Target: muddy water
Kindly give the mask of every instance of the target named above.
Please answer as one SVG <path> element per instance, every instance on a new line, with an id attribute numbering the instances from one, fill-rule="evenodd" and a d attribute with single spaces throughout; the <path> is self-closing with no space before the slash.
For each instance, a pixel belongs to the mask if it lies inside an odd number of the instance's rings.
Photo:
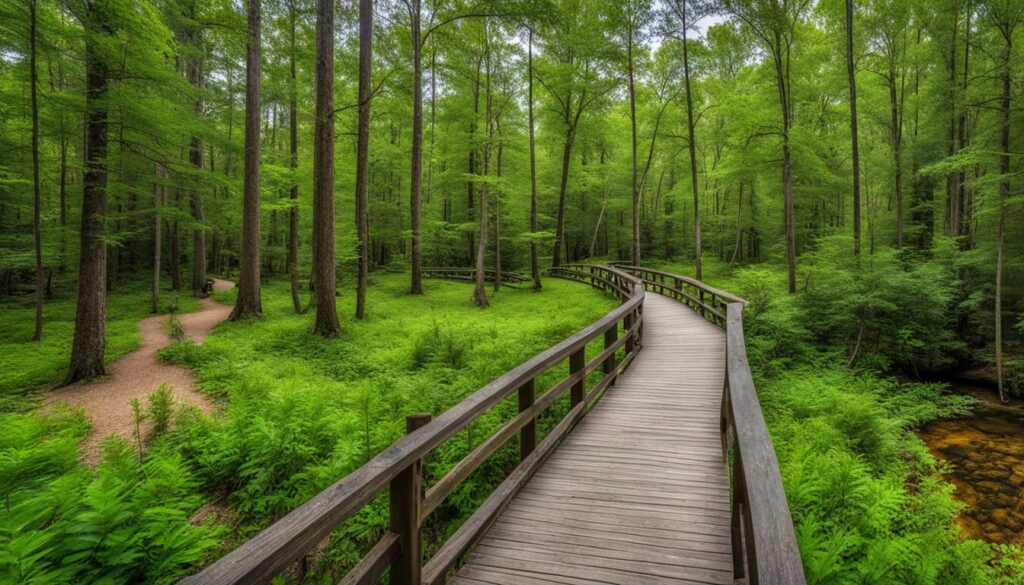
<path id="1" fill-rule="evenodd" d="M 978 387 L 953 384 L 950 390 L 975 396 L 980 401 L 973 415 L 966 418 L 933 422 L 921 431 L 920 435 L 934 456 L 950 463 L 951 471 L 946 478 L 956 486 L 956 497 L 968 506 L 958 519 L 968 536 L 996 543 L 1013 543 L 1024 545 L 1024 403 L 1002 405 L 989 389 Z"/>

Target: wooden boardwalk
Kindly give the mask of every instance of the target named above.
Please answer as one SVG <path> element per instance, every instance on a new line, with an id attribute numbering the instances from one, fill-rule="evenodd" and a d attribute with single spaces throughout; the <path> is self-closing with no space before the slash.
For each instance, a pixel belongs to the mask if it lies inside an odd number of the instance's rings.
<path id="1" fill-rule="evenodd" d="M 474 548 L 451 584 L 462 585 L 620 584 L 627 585 L 714 583 L 733 583 L 728 474 L 722 451 L 720 417 L 725 368 L 725 333 L 678 301 L 649 292 L 645 301 L 643 347 L 628 370 L 526 484 Z"/>

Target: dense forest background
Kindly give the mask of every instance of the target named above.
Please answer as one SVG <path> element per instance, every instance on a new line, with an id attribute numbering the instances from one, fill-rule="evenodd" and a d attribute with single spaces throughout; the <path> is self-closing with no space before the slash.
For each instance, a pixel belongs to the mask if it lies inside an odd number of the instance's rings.
<path id="1" fill-rule="evenodd" d="M 7 513 L 3 563 L 19 562 L 40 579 L 96 577 L 116 566 L 125 580 L 174 576 L 217 553 L 219 530 L 182 521 L 204 500 L 225 498 L 242 520 L 230 523 L 236 542 L 342 475 L 395 437 L 401 407 L 448 407 L 512 358 L 473 370 L 455 331 L 417 320 L 412 359 L 443 366 L 449 395 L 420 398 L 423 379 L 392 396 L 372 383 L 338 409 L 363 413 L 339 429 L 290 428 L 309 448 L 287 468 L 260 475 L 281 453 L 241 453 L 261 440 L 240 427 L 282 405 L 274 354 L 335 336 L 352 353 L 355 324 L 455 300 L 451 285 L 423 285 L 422 267 L 476 267 L 472 302 L 513 323 L 516 316 L 496 303 L 502 283 L 484 283 L 482 268 L 528 273 L 536 288 L 571 294 L 543 275 L 544 268 L 572 262 L 617 261 L 664 267 L 713 282 L 747 298 L 748 342 L 781 462 L 809 574 L 814 582 L 994 582 L 1021 553 L 963 541 L 952 524 L 956 511 L 935 461 L 910 436 L 914 426 L 966 408 L 931 385 L 910 383 L 970 370 L 1007 397 L 1024 395 L 1024 223 L 1022 197 L 1024 4 L 1016 0 L 658 0 L 345 1 L 319 0 L 13 0 L 0 3 L 0 290 L 3 410 L 10 413 L 0 439 L 12 453 L 38 443 L 37 459 L 12 457 L 4 489 L 27 507 L 70 506 L 51 492 L 45 505 L 29 497 L 32 476 L 102 490 L 121 485 L 138 522 L 150 504 L 136 487 L 182 474 L 177 504 L 132 543 L 139 556 L 115 558 L 80 549 L 68 557 L 58 534 L 30 543 L 28 535 L 52 531 L 42 516 Z M 166 357 L 195 367 L 205 389 L 231 403 L 231 421 L 186 420 L 147 458 L 145 479 L 134 476 L 129 448 L 95 471 L 76 464 L 75 446 L 88 426 L 74 415 L 35 418 L 29 390 L 100 377 L 144 313 L 176 310 L 205 295 L 212 274 L 238 281 L 238 291 L 218 296 L 235 306 L 229 344 L 175 345 Z M 334 370 L 326 383 L 395 373 L 364 363 L 333 367 L 313 344 L 296 360 Z M 582 309 L 553 327 L 525 324 L 517 356 L 587 321 Z M 361 517 L 334 559 L 343 567 L 381 520 Z M 322 388 L 303 399 L 301 412 L 320 421 L 331 398 Z M 834 495 L 844 476 L 862 478 L 854 498 Z M 360 427 L 365 431 L 342 456 L 334 441 Z M 167 524 L 177 526 L 179 542 L 153 543 Z M 481 499 L 482 487 L 466 494 L 453 518 Z M 260 365 L 246 375 L 230 365 L 241 356 Z M 66 535 L 92 520 L 70 513 Z M 598 312 L 607 305 L 588 296 L 580 303 Z M 254 399 L 256 379 L 274 389 Z M 267 428 L 300 424 L 277 416 Z M 391 405 L 368 406 L 375 391 Z M 425 346 L 427 338 L 444 340 L 445 350 Z"/>

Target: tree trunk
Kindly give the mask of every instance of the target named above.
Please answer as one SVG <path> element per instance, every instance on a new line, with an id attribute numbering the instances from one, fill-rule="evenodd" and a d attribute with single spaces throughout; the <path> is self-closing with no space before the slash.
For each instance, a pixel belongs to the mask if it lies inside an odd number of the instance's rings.
<path id="1" fill-rule="evenodd" d="M 154 248 L 151 297 L 151 313 L 155 314 L 159 312 L 160 274 L 162 235 L 162 221 L 159 208 L 166 203 L 167 168 L 157 163 L 154 170 L 156 177 L 153 193 L 154 223 Z"/>
<path id="2" fill-rule="evenodd" d="M 499 292 L 501 287 L 502 281 L 501 275 L 502 269 L 501 228 L 501 189 L 496 187 L 494 204 L 495 210 L 495 276 L 493 286 L 494 292 Z M 496 176 L 499 188 L 502 175 L 503 155 L 503 141 L 499 114 L 495 118 L 495 130 L 498 141 L 496 159 Z"/>
<path id="3" fill-rule="evenodd" d="M 480 185 L 480 223 L 475 262 L 475 284 L 472 299 L 479 307 L 483 308 L 489 305 L 486 292 L 485 281 L 485 260 L 488 232 L 488 202 L 490 147 L 490 142 L 492 135 L 492 121 L 491 68 L 490 49 L 488 36 L 489 32 L 485 25 L 485 52 L 486 74 L 485 105 L 485 144 L 483 150 L 483 180 Z"/>
<path id="4" fill-rule="evenodd" d="M 83 203 L 81 219 L 79 277 L 75 329 L 69 370 L 64 382 L 68 384 L 104 375 L 106 278 L 106 256 L 105 227 L 107 212 L 107 163 L 108 125 L 106 102 L 108 83 L 108 69 L 97 43 L 101 41 L 95 37 L 111 32 L 102 20 L 104 16 L 97 11 L 90 10 L 83 23 L 86 32 L 85 69 L 86 118 L 85 127 L 85 168 L 83 176 Z"/>
<path id="5" fill-rule="evenodd" d="M 358 97 L 359 101 L 356 182 L 356 225 L 359 247 L 356 319 L 364 318 L 369 266 L 369 159 L 371 83 L 372 66 L 373 0 L 360 0 L 359 65 Z M 413 185 L 411 199 L 413 226 L 413 265 L 412 290 L 413 294 L 421 293 L 420 280 L 420 240 L 419 231 L 420 199 L 419 184 L 420 164 L 414 161 L 422 155 L 422 98 L 418 103 L 420 121 L 418 138 L 413 136 Z M 414 136 L 417 130 L 414 120 Z M 418 9 L 419 0 L 414 0 Z M 420 93 L 414 88 L 414 94 Z"/>
<path id="6" fill-rule="evenodd" d="M 783 120 L 782 135 L 782 170 L 784 193 L 784 223 L 787 254 L 788 282 L 788 290 L 791 294 L 796 292 L 796 249 L 795 226 L 795 211 L 792 178 L 790 136 L 791 114 L 789 87 L 788 49 L 784 49 L 788 54 L 783 54 L 783 44 L 780 33 L 776 32 L 774 36 L 774 59 L 776 67 L 777 83 Z"/>
<path id="7" fill-rule="evenodd" d="M 314 331 L 326 338 L 340 333 L 336 307 L 334 170 L 334 117 L 333 96 L 334 74 L 334 0 L 318 0 L 316 22 L 316 106 L 313 173 L 313 270 L 316 275 L 316 312 Z"/>
<path id="8" fill-rule="evenodd" d="M 631 127 L 631 176 L 632 198 L 632 250 L 631 259 L 634 266 L 640 266 L 640 207 L 637 168 L 637 132 L 633 53 L 633 38 L 634 32 L 632 22 L 628 25 L 627 38 L 627 60 L 628 86 Z"/>
<path id="9" fill-rule="evenodd" d="M 570 168 L 571 156 L 574 139 L 574 129 L 570 124 L 569 117 L 567 112 L 566 119 L 567 126 L 565 140 L 563 147 L 561 173 L 555 239 L 552 256 L 552 267 L 561 266 L 565 226 L 565 211 L 568 177 Z"/>
<path id="10" fill-rule="evenodd" d="M 700 205 L 695 137 L 695 127 L 688 55 L 687 28 L 685 1 L 682 12 L 684 80 L 686 96 L 687 114 L 688 149 L 694 210 L 694 241 L 695 279 L 702 280 L 702 230 L 700 214 Z"/>
<path id="11" fill-rule="evenodd" d="M 530 243 L 531 265 L 531 274 L 534 290 L 541 290 L 542 286 L 539 265 L 538 245 L 536 237 L 539 228 L 538 219 L 538 207 L 535 140 L 533 86 L 533 65 L 532 52 L 533 30 L 530 27 L 528 45 L 528 112 L 531 192 L 530 221 L 531 238 Z"/>
<path id="12" fill-rule="evenodd" d="M 410 195 L 410 205 L 412 240 L 411 261 L 411 293 L 415 295 L 423 294 L 421 270 L 422 266 L 421 223 L 422 150 L 423 132 L 422 65 L 422 41 L 420 31 L 421 0 L 410 0 L 408 5 L 410 12 L 411 36 L 413 67 L 412 108 L 412 129 Z M 362 60 L 360 72 L 362 76 Z"/>
<path id="13" fill-rule="evenodd" d="M 34 246 L 35 276 L 35 326 L 32 341 L 38 341 L 42 340 L 43 324 L 43 308 L 45 289 L 44 274 L 42 264 L 41 203 L 40 163 L 39 142 L 39 129 L 37 57 L 37 0 L 29 0 L 30 21 L 29 50 L 30 63 L 31 123 L 31 139 L 33 174 L 33 224 Z"/>
<path id="14" fill-rule="evenodd" d="M 289 146 L 290 152 L 289 165 L 293 173 L 297 172 L 298 150 L 296 47 L 296 8 L 293 0 L 289 4 L 290 43 L 289 64 L 290 69 L 289 102 Z M 295 176 L 290 191 L 289 225 L 288 246 L 288 268 L 293 309 L 300 315 L 303 311 L 300 296 L 297 266 L 298 258 L 298 233 L 299 229 L 298 202 L 299 188 Z"/>
<path id="15" fill-rule="evenodd" d="M 230 318 L 234 320 L 262 316 L 260 286 L 260 119 L 261 31 L 261 0 L 248 0 L 248 39 L 246 73 L 245 147 L 243 189 L 243 223 L 239 273 L 238 296 Z"/>
<path id="16" fill-rule="evenodd" d="M 197 224 L 192 229 L 193 240 L 192 261 L 192 283 L 193 295 L 197 297 L 205 297 L 206 275 L 206 255 L 205 232 L 203 226 L 205 219 L 203 197 L 198 185 L 194 185 L 190 191 L 190 204 L 193 221 Z M 188 21 L 187 29 L 185 33 L 186 41 L 193 53 L 186 58 L 186 72 L 189 82 L 198 93 L 194 107 L 197 117 L 201 117 L 203 112 L 201 93 L 204 83 L 203 63 L 201 53 L 203 49 L 201 33 L 196 23 L 198 18 L 197 3 L 193 1 L 187 3 L 184 7 Z M 198 171 L 204 170 L 204 143 L 198 135 L 191 138 L 189 158 L 191 164 Z"/>
<path id="17" fill-rule="evenodd" d="M 1001 179 L 999 189 L 997 251 L 994 306 L 995 352 L 998 391 L 1002 400 L 1006 401 L 1004 386 L 1002 314 L 1002 292 L 1005 228 L 1007 211 L 1005 206 L 1010 196 L 1011 156 L 1010 150 L 1011 144 L 1010 126 L 1011 122 L 1012 42 L 1014 30 L 1019 21 L 1021 15 L 1011 13 L 1009 3 L 1003 9 L 1008 11 L 997 25 L 1005 40 L 1002 67 L 1002 93 L 1000 102 L 1001 122 L 1000 139 L 1001 151 L 999 163 Z"/>
<path id="18" fill-rule="evenodd" d="M 854 13 L 853 0 L 846 0 L 846 50 L 848 79 L 850 100 L 850 118 L 853 176 L 853 220 L 854 242 L 854 255 L 859 258 L 861 251 L 861 204 L 859 147 L 857 117 L 857 104 L 856 79 L 853 50 L 853 41 Z M 898 225 L 898 247 L 902 245 L 902 200 L 899 194 L 899 173 L 897 172 Z M 895 104 L 893 110 L 893 123 L 895 132 L 896 114 Z M 894 83 L 894 79 L 890 76 L 890 83 Z M 896 155 L 898 161 L 898 149 Z"/>

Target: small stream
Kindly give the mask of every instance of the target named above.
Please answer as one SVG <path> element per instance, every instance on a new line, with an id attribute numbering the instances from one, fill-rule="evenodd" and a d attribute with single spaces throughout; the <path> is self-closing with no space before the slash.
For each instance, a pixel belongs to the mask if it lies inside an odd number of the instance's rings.
<path id="1" fill-rule="evenodd" d="M 1024 546 L 1024 401 L 1018 400 L 1006 405 L 1000 403 L 997 395 L 991 389 L 970 384 L 952 383 L 950 391 L 974 396 L 979 402 L 971 416 L 958 419 L 938 421 L 927 425 L 919 434 L 934 456 L 950 463 L 951 471 L 946 478 L 956 486 L 956 498 L 967 505 L 959 520 L 968 537 L 995 543 L 1013 543 Z"/>

